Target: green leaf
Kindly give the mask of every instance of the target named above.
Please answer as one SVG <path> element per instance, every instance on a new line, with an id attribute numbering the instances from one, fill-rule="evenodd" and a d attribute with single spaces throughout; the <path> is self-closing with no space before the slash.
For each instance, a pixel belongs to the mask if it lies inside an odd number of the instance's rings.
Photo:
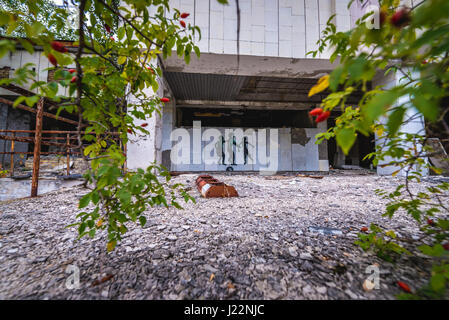
<path id="1" fill-rule="evenodd" d="M 443 274 L 436 274 L 432 276 L 430 282 L 432 289 L 436 291 L 440 291 L 444 289 L 446 285 L 446 279 Z"/>
<path id="2" fill-rule="evenodd" d="M 199 59 L 200 57 L 200 51 L 199 47 L 195 46 L 193 47 L 196 54 Z"/>
<path id="3" fill-rule="evenodd" d="M 434 99 L 427 99 L 422 95 L 416 95 L 412 102 L 419 112 L 421 112 L 425 118 L 431 121 L 435 121 L 438 117 L 439 113 L 439 107 L 437 103 Z"/>
<path id="4" fill-rule="evenodd" d="M 14 101 L 13 106 L 13 107 L 17 107 L 17 105 L 18 105 L 26 99 L 26 97 L 24 96 L 20 96 Z"/>
<path id="5" fill-rule="evenodd" d="M 404 113 L 405 115 L 406 109 L 401 107 L 396 109 L 389 115 L 389 116 L 387 124 L 388 130 L 388 132 L 390 136 L 394 136 L 400 127 L 403 121 Z"/>
<path id="6" fill-rule="evenodd" d="M 344 67 L 340 66 L 336 68 L 335 68 L 330 75 L 329 82 L 329 87 L 332 91 L 336 91 L 340 82 L 341 77 L 343 73 L 343 68 Z"/>
<path id="7" fill-rule="evenodd" d="M 80 199 L 79 203 L 79 207 L 80 209 L 86 207 L 89 203 L 91 200 L 92 195 L 93 194 L 89 193 L 87 194 Z"/>
<path id="8" fill-rule="evenodd" d="M 19 39 L 19 41 L 21 44 L 25 49 L 26 50 L 31 54 L 35 53 L 34 52 L 34 48 L 32 44 L 27 40 L 23 39 Z"/>
<path id="9" fill-rule="evenodd" d="M 124 38 L 125 34 L 125 27 L 120 27 L 118 30 L 117 35 L 119 40 L 122 40 Z"/>
<path id="10" fill-rule="evenodd" d="M 117 63 L 121 65 L 125 63 L 127 59 L 127 57 L 125 56 L 121 56 L 117 59 Z"/>
<path id="11" fill-rule="evenodd" d="M 343 128 L 336 130 L 336 139 L 337 143 L 341 148 L 343 152 L 347 155 L 356 140 L 357 135 L 356 134 L 354 129 L 352 128 Z"/>
<path id="12" fill-rule="evenodd" d="M 397 91 L 390 90 L 388 91 L 383 91 L 377 94 L 368 101 L 362 108 L 362 113 L 369 122 L 371 122 L 379 118 L 379 116 L 385 113 L 386 109 L 394 103 L 398 97 Z"/>
<path id="13" fill-rule="evenodd" d="M 121 189 L 118 194 L 120 201 L 126 204 L 130 203 L 131 199 L 132 196 L 130 192 L 124 189 Z"/>
<path id="14" fill-rule="evenodd" d="M 145 225 L 147 221 L 146 217 L 142 216 L 139 217 L 139 221 L 141 225 L 141 226 L 145 226 Z"/>
<path id="15" fill-rule="evenodd" d="M 111 240 L 113 241 L 108 242 L 107 247 L 107 251 L 109 252 L 113 251 L 117 243 L 117 241 L 115 240 Z"/>

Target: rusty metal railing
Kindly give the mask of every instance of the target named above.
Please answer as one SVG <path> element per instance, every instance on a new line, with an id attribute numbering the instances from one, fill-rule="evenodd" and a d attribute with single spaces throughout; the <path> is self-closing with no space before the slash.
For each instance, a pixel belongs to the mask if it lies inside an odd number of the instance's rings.
<path id="1" fill-rule="evenodd" d="M 22 154 L 25 155 L 33 155 L 33 164 L 32 185 L 31 196 L 36 196 L 37 192 L 38 178 L 39 174 L 40 158 L 41 155 L 55 155 L 57 154 L 66 156 L 66 174 L 70 176 L 70 157 L 74 155 L 81 155 L 80 151 L 75 150 L 80 148 L 77 143 L 78 139 L 78 131 L 48 130 L 42 130 L 42 126 L 39 130 L 0 130 L 0 140 L 11 141 L 10 147 L 10 151 L 4 151 L 0 152 L 0 155 L 10 155 L 10 165 L 9 172 L 12 178 L 14 175 L 14 156 Z M 22 151 L 16 151 L 16 142 L 29 143 L 34 144 L 34 152 Z M 59 151 L 51 151 L 41 152 L 41 145 L 53 146 L 62 149 Z M 126 157 L 126 145 L 122 145 L 121 140 L 119 140 L 120 145 Z M 116 132 L 112 132 L 108 135 L 118 136 L 120 133 Z M 31 134 L 34 136 L 18 136 L 18 134 Z M 126 170 L 126 161 L 123 169 Z M 83 135 L 86 132 L 82 131 Z"/>

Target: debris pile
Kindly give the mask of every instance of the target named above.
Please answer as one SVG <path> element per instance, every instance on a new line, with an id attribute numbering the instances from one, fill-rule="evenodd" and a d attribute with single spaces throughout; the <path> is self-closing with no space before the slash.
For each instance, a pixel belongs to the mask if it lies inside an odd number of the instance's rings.
<path id="1" fill-rule="evenodd" d="M 204 198 L 225 197 L 238 197 L 238 194 L 235 188 L 232 186 L 227 185 L 209 175 L 201 175 L 196 179 L 196 183 L 198 190 Z"/>

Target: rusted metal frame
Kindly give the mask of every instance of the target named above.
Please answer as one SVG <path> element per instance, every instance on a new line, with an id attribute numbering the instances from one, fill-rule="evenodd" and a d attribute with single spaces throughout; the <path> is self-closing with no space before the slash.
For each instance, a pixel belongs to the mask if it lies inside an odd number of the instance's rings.
<path id="1" fill-rule="evenodd" d="M 43 112 L 43 114 L 46 118 L 47 117 L 60 121 L 68 123 L 73 125 L 77 125 L 77 121 L 58 116 L 55 115 L 47 112 Z M 18 104 L 15 108 L 19 109 L 33 113 L 36 113 L 36 109 L 20 104 Z M 0 97 L 0 102 L 13 106 L 13 102 L 11 101 Z"/>
<path id="2" fill-rule="evenodd" d="M 0 140 L 6 140 L 19 142 L 28 143 L 32 143 L 34 142 L 34 138 L 30 137 L 14 137 L 2 135 L 0 135 Z M 41 144 L 45 145 L 62 147 L 66 148 L 66 143 L 61 143 L 46 141 L 42 141 L 42 136 L 41 138 Z M 77 147 L 75 146 L 70 146 L 73 147 Z"/>
<path id="3" fill-rule="evenodd" d="M 11 145 L 10 152 L 11 150 L 10 161 L 10 174 L 11 178 L 13 176 L 14 168 L 14 157 L 15 141 L 13 140 L 11 140 Z M 15 133 L 13 133 L 13 138 L 15 137 Z"/>
<path id="4" fill-rule="evenodd" d="M 13 84 L 4 84 L 0 86 L 1 87 L 5 89 L 20 95 L 23 96 L 29 97 L 37 95 L 36 94 L 36 93 L 26 89 Z M 58 107 L 58 104 L 52 101 L 47 98 L 44 98 L 44 103 L 55 107 Z"/>
<path id="5" fill-rule="evenodd" d="M 30 137 L 15 137 L 3 135 L 0 135 L 0 140 L 4 140 L 20 142 L 27 143 L 32 143 L 34 142 L 34 138 Z M 41 143 L 43 145 L 55 146 L 60 147 L 66 148 L 66 143 L 60 143 L 48 141 L 42 141 L 43 140 L 52 140 L 51 137 L 41 137 Z M 78 148 L 78 146 L 76 145 L 70 145 L 71 148 Z M 70 138 L 70 140 L 75 140 L 75 138 Z"/>
<path id="6" fill-rule="evenodd" d="M 70 175 L 70 134 L 67 134 L 66 137 L 67 138 L 66 145 L 66 152 L 67 170 L 67 175 Z"/>
<path id="7" fill-rule="evenodd" d="M 45 155 L 56 154 L 65 155 L 66 153 L 66 151 L 56 151 L 52 152 L 41 152 L 41 155 Z M 33 152 L 21 152 L 15 151 L 14 154 L 24 154 L 31 155 L 35 153 Z M 79 154 L 80 154 L 80 152 L 72 151 L 71 150 L 70 155 Z M 0 152 L 0 154 L 10 155 L 13 152 Z"/>
<path id="8" fill-rule="evenodd" d="M 68 134 L 66 133 L 73 134 L 77 134 L 78 132 L 79 131 L 74 131 L 54 130 L 42 130 L 42 134 Z M 19 133 L 35 133 L 35 130 L 9 130 L 1 129 L 0 132 L 5 133 L 10 133 L 14 132 Z M 118 132 L 109 132 L 104 134 L 115 135 L 119 135 L 122 133 Z M 89 132 L 89 134 L 95 134 L 95 132 Z M 80 132 L 85 134 L 85 131 Z"/>
<path id="9" fill-rule="evenodd" d="M 37 104 L 37 108 L 36 119 L 34 147 L 33 164 L 32 182 L 31 187 L 31 197 L 37 197 L 38 187 L 39 169 L 40 163 L 41 141 L 43 122 L 42 124 L 43 118 L 43 107 L 44 101 L 42 97 Z"/>

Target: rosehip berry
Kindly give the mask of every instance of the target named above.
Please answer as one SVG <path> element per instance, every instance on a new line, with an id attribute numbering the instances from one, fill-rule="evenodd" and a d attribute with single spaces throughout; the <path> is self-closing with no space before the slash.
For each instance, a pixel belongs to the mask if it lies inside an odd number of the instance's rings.
<path id="1" fill-rule="evenodd" d="M 316 108 L 312 110 L 308 113 L 312 116 L 318 116 L 323 113 L 323 109 L 319 108 Z"/>
<path id="2" fill-rule="evenodd" d="M 405 8 L 403 8 L 395 12 L 391 18 L 391 22 L 395 27 L 400 28 L 404 26 L 410 22 L 410 13 L 409 9 Z"/>
<path id="3" fill-rule="evenodd" d="M 73 74 L 74 73 L 76 72 L 76 69 L 69 69 L 68 72 Z"/>
<path id="4" fill-rule="evenodd" d="M 316 123 L 318 123 L 326 120 L 330 115 L 330 111 L 325 111 L 319 115 L 316 119 Z"/>
<path id="5" fill-rule="evenodd" d="M 428 225 L 434 225 L 435 224 L 433 220 L 432 219 L 428 219 L 427 221 Z"/>
<path id="6" fill-rule="evenodd" d="M 163 97 L 165 98 L 161 98 L 161 102 L 164 102 L 165 103 L 170 101 L 170 99 L 168 98 Z"/>
<path id="7" fill-rule="evenodd" d="M 411 291 L 410 287 L 405 283 L 401 281 L 398 281 L 397 283 L 400 288 L 404 291 L 408 293 L 412 292 Z"/>
<path id="8" fill-rule="evenodd" d="M 56 51 L 63 53 L 64 53 L 68 51 L 67 48 L 63 46 L 63 44 L 57 41 L 52 41 L 51 43 L 51 47 Z"/>
<path id="9" fill-rule="evenodd" d="M 181 20 L 180 23 L 180 25 L 184 28 L 186 28 L 186 24 L 185 21 Z"/>
<path id="10" fill-rule="evenodd" d="M 183 13 L 179 16 L 183 19 L 187 18 L 190 14 L 188 13 Z"/>
<path id="11" fill-rule="evenodd" d="M 77 77 L 75 76 L 73 76 L 71 80 L 71 83 L 75 83 L 77 81 Z"/>
<path id="12" fill-rule="evenodd" d="M 53 64 L 55 66 L 57 66 L 57 61 L 54 55 L 50 53 L 49 53 L 47 57 L 48 57 L 48 59 L 52 65 Z"/>
<path id="13" fill-rule="evenodd" d="M 130 129 L 127 129 L 127 131 L 130 135 L 131 134 L 134 132 Z"/>
<path id="14" fill-rule="evenodd" d="M 143 123 L 139 126 L 144 127 L 148 126 L 148 123 Z"/>
<path id="15" fill-rule="evenodd" d="M 366 227 L 362 227 L 361 230 L 363 232 L 367 232 L 368 230 L 368 228 Z"/>
<path id="16" fill-rule="evenodd" d="M 111 29 L 109 25 L 108 24 L 104 24 L 106 25 L 104 26 L 106 31 L 109 33 L 111 32 Z"/>

